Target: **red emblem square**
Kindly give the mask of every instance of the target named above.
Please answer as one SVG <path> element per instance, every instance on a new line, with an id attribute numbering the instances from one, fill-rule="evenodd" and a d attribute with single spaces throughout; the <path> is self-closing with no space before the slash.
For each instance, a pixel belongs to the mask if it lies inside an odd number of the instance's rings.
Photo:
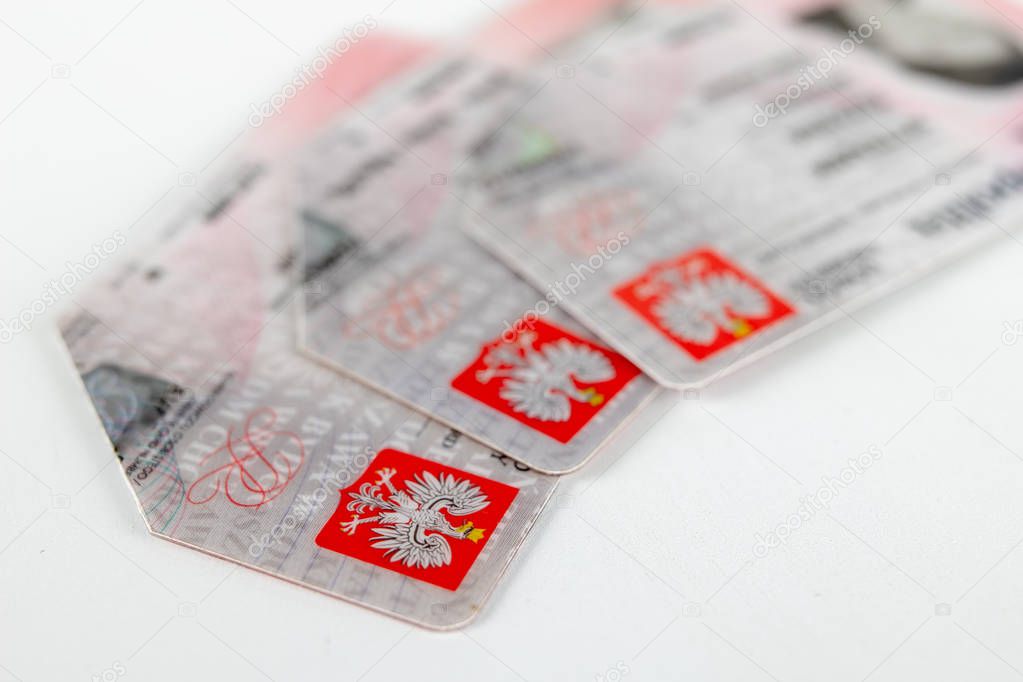
<path id="1" fill-rule="evenodd" d="M 451 387 L 562 443 L 567 443 L 638 374 L 639 370 L 621 355 L 543 321 L 521 321 L 500 338 L 485 345 L 476 360 L 452 380 Z"/>
<path id="2" fill-rule="evenodd" d="M 612 294 L 698 361 L 705 358 L 792 314 L 794 309 L 757 280 L 710 249 L 702 248 L 673 259 L 654 264 L 642 275 L 615 288 Z"/>
<path id="3" fill-rule="evenodd" d="M 507 512 L 518 492 L 514 487 L 393 449 L 379 451 L 360 478 L 340 491 L 338 507 L 314 540 L 318 546 L 450 590 L 456 590 Z"/>

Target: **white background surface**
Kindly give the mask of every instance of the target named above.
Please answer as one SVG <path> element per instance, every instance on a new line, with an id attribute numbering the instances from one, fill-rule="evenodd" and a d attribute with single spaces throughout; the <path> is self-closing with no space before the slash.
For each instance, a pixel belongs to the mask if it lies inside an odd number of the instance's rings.
<path id="1" fill-rule="evenodd" d="M 1023 317 L 1023 245 L 1006 236 L 991 247 L 682 401 L 622 458 L 603 458 L 568 479 L 479 620 L 460 633 L 431 633 L 150 537 L 57 341 L 54 309 L 0 350 L 0 680 L 178 679 L 487 680 L 762 680 L 1013 680 L 1023 677 L 1023 419 L 1019 418 L 1023 341 L 1002 332 Z M 493 18 L 506 2 L 473 0 L 344 3 L 238 0 L 127 0 L 85 3 L 0 2 L 0 290 L 4 321 L 40 294 L 43 286 L 115 229 L 125 230 L 156 203 L 174 200 L 180 173 L 198 173 L 245 127 L 250 104 L 265 99 L 340 28 L 373 13 L 384 26 L 445 35 Z M 870 446 L 880 447 L 881 457 L 765 558 L 754 558 L 757 533 L 768 533 Z"/>

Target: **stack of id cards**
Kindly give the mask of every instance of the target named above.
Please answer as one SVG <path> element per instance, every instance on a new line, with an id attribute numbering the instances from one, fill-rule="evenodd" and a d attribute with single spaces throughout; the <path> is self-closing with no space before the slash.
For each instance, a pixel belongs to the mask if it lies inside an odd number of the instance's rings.
<path id="1" fill-rule="evenodd" d="M 617 457 L 675 401 L 678 389 L 704 384 L 1015 227 L 1023 220 L 1023 167 L 1013 146 L 1015 118 L 1023 111 L 1023 42 L 991 14 L 941 1 L 927 23 L 890 3 L 788 1 L 756 18 L 732 2 L 533 1 L 454 48 L 374 34 L 363 39 L 279 117 L 256 131 L 213 183 L 155 228 L 152 242 L 84 296 L 60 332 L 151 533 L 298 584 L 432 629 L 460 628 L 479 612 L 553 495 L 559 480 L 598 456 Z M 973 50 L 934 49 L 928 30 L 966 35 Z M 1002 134 L 977 140 L 978 121 Z"/>

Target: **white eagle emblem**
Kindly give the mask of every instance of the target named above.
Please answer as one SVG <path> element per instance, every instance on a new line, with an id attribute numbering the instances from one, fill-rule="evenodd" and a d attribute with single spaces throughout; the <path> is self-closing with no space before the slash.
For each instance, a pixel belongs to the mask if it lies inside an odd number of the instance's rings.
<path id="1" fill-rule="evenodd" d="M 375 534 L 370 540 L 371 546 L 383 550 L 392 562 L 401 562 L 407 566 L 424 568 L 445 566 L 452 562 L 452 549 L 447 538 L 477 542 L 483 537 L 485 529 L 476 528 L 470 520 L 455 528 L 444 515 L 465 516 L 485 508 L 491 503 L 478 487 L 468 481 L 443 473 L 438 476 L 424 470 L 403 484 L 407 490 L 398 490 L 390 481 L 396 473 L 395 468 L 385 467 L 375 472 L 379 477 L 375 482 L 364 482 L 357 493 L 351 493 L 347 508 L 354 513 L 351 520 L 340 524 L 341 531 L 354 536 L 359 526 L 369 523 L 381 524 L 373 528 Z M 378 513 L 371 516 L 360 518 L 368 509 Z M 386 499 L 382 491 L 382 485 L 387 491 Z"/>
<path id="2" fill-rule="evenodd" d="M 486 369 L 477 371 L 476 378 L 482 384 L 497 378 L 505 379 L 498 395 L 510 404 L 515 411 L 540 421 L 565 422 L 571 417 L 572 401 L 598 406 L 606 399 L 593 386 L 580 389 L 577 383 L 598 383 L 612 380 L 617 375 L 609 359 L 601 352 L 563 338 L 534 347 L 537 334 L 531 331 L 523 331 L 511 342 L 504 341 L 487 352 L 483 358 Z"/>
<path id="3" fill-rule="evenodd" d="M 669 290 L 652 306 L 652 311 L 664 327 L 682 340 L 701 345 L 711 345 L 722 331 L 740 339 L 752 330 L 748 320 L 768 317 L 772 311 L 772 303 L 764 293 L 732 272 L 714 272 L 704 275 L 699 272 L 700 263 L 695 263 L 685 272 L 673 270 L 660 274 L 652 285 L 667 286 Z"/>

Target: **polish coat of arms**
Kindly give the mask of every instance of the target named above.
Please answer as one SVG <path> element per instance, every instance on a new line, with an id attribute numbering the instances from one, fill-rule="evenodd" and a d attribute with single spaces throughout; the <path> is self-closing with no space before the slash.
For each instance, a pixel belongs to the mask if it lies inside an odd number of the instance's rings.
<path id="1" fill-rule="evenodd" d="M 710 249 L 699 249 L 674 259 L 656 264 L 642 275 L 614 289 L 613 295 L 698 361 L 707 357 L 792 314 L 793 308 L 751 276 L 727 261 Z"/>
<path id="2" fill-rule="evenodd" d="M 541 320 L 521 321 L 511 328 L 512 333 L 486 345 L 476 360 L 451 381 L 454 388 L 565 444 L 603 409 L 611 399 L 639 374 L 638 370 L 621 355 Z"/>
<path id="3" fill-rule="evenodd" d="M 339 506 L 315 539 L 318 546 L 451 590 L 457 589 L 512 503 L 518 491 L 511 486 L 392 449 L 380 451 L 359 479 L 340 491 Z"/>

